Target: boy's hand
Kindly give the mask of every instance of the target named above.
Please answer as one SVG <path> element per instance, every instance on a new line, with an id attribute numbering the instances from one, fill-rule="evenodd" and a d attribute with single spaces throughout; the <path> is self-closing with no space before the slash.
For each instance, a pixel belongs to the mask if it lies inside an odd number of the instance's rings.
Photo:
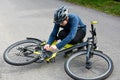
<path id="1" fill-rule="evenodd" d="M 57 46 L 56 45 L 52 45 L 52 47 L 51 45 L 49 49 L 52 51 L 53 51 L 57 50 Z"/>
<path id="2" fill-rule="evenodd" d="M 51 45 L 47 44 L 44 46 L 44 50 L 45 48 L 48 52 L 50 50 L 50 46 Z"/>
<path id="3" fill-rule="evenodd" d="M 57 50 L 57 46 L 55 45 L 51 45 L 51 46 L 48 44 L 47 43 L 44 47 L 44 49 L 46 49 L 48 51 L 53 51 Z"/>

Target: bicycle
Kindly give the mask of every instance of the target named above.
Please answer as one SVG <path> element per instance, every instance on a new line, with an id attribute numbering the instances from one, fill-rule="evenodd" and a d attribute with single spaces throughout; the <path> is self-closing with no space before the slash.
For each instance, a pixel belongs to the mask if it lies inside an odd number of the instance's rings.
<path id="1" fill-rule="evenodd" d="M 35 38 L 28 38 L 25 40 L 19 41 L 9 46 L 5 51 L 3 55 L 4 60 L 9 64 L 17 66 L 21 66 L 29 64 L 35 62 L 39 62 L 39 63 L 43 62 L 47 62 L 47 63 L 51 62 L 55 62 L 55 57 L 56 59 L 57 54 L 62 53 L 63 53 L 80 48 L 81 47 L 86 47 L 86 49 L 84 50 L 78 50 L 74 51 L 74 54 L 70 56 L 66 62 L 65 61 L 64 67 L 67 74 L 72 78 L 76 80 L 102 80 L 110 76 L 110 75 L 113 71 L 113 63 L 111 59 L 101 51 L 95 50 L 97 48 L 96 35 L 96 30 L 93 25 L 97 23 L 96 21 L 92 21 L 91 24 L 91 31 L 92 37 L 89 37 L 85 42 L 79 43 L 74 45 L 70 44 L 65 45 L 65 47 L 57 52 L 54 52 L 51 56 L 47 55 L 52 53 L 53 52 L 44 50 L 43 46 L 47 43 L 46 42 Z M 84 63 L 83 66 L 81 65 L 83 68 L 82 70 L 85 70 L 83 69 L 90 71 L 95 67 L 92 66 L 96 63 L 94 61 L 93 63 L 94 57 L 97 57 L 97 62 L 99 65 L 98 61 L 100 60 L 98 58 L 100 58 L 104 60 L 104 61 L 107 65 L 107 71 L 103 70 L 103 71 L 106 71 L 97 76 L 92 78 L 92 76 L 86 77 L 85 73 L 84 72 L 84 76 L 78 75 L 80 73 L 81 75 L 82 73 L 80 72 L 78 73 L 77 71 L 80 71 L 80 66 L 79 64 L 78 68 L 77 67 L 78 63 L 80 63 L 78 64 Z M 84 59 L 78 58 L 74 60 L 74 58 L 79 57 L 79 56 L 83 56 Z M 55 42 L 54 42 L 53 45 L 57 43 Z M 80 61 L 81 59 L 82 61 L 81 63 Z M 74 70 L 76 69 L 78 69 L 78 70 Z M 102 67 L 101 70 L 103 69 Z M 78 61 L 80 62 L 76 62 Z M 71 68 L 72 67 L 74 68 Z"/>

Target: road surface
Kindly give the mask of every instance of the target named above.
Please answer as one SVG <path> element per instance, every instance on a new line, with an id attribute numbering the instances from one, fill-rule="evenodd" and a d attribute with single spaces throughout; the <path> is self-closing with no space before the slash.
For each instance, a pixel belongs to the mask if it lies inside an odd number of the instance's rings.
<path id="1" fill-rule="evenodd" d="M 75 13 L 79 15 L 87 26 L 87 36 L 85 37 L 89 36 L 90 22 L 90 21 L 94 20 L 98 20 L 99 23 L 96 25 L 98 36 L 98 42 L 99 49 L 103 50 L 106 54 L 112 58 L 115 67 L 113 72 L 111 76 L 107 79 L 105 80 L 120 80 L 119 71 L 120 73 L 120 49 L 120 17 L 111 16 L 101 12 L 90 9 L 65 2 L 62 0 L 0 0 L 0 80 L 73 80 L 65 73 L 64 68 L 64 63 L 65 59 L 61 56 L 57 57 L 57 59 L 56 63 L 52 63 L 48 64 L 45 63 L 39 64 L 34 63 L 30 65 L 17 67 L 16 66 L 12 66 L 6 63 L 3 59 L 3 53 L 6 48 L 11 44 L 17 41 L 25 39 L 27 37 L 33 37 L 44 40 L 47 40 L 53 26 L 53 15 L 55 10 L 59 7 L 64 5 L 68 7 L 70 11 L 70 13 Z"/>

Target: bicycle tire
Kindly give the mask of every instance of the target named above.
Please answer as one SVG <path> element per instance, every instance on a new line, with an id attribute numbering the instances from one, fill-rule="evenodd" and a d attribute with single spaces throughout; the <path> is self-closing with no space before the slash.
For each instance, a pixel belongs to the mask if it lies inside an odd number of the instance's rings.
<path id="1" fill-rule="evenodd" d="M 72 66 L 70 64 L 73 59 L 79 56 L 85 55 L 86 57 L 86 52 L 88 51 L 85 50 L 83 51 L 81 51 L 74 54 L 70 57 L 69 58 L 65 63 L 64 66 L 65 71 L 69 76 L 75 80 L 103 80 L 110 76 L 113 71 L 114 66 L 112 61 L 111 58 L 110 58 L 106 55 L 100 51 L 95 50 L 94 52 L 93 50 L 94 55 L 93 53 L 93 59 L 96 55 L 97 56 L 103 59 L 104 59 L 104 62 L 105 60 L 108 65 L 107 71 L 106 71 L 102 74 L 99 76 L 95 76 L 97 77 L 90 78 L 91 76 L 88 78 L 89 75 L 92 75 L 90 74 L 81 76 L 78 76 L 82 74 L 83 73 L 75 73 L 77 74 L 73 73 L 74 72 L 70 69 L 73 69 L 69 67 Z M 79 67 L 80 66 L 80 62 L 77 63 L 77 60 L 75 66 L 79 63 Z M 93 71 L 91 69 L 87 69 L 89 72 L 90 70 Z M 80 68 L 78 68 L 79 70 L 80 72 Z M 81 63 L 83 63 L 82 61 Z M 77 72 L 77 70 L 75 71 Z M 94 63 L 93 64 L 94 66 Z"/>
<path id="2" fill-rule="evenodd" d="M 22 40 L 22 41 L 19 41 L 11 45 L 5 51 L 3 55 L 4 60 L 6 61 L 8 64 L 15 65 L 15 66 L 23 66 L 23 65 L 26 65 L 32 63 L 38 60 L 38 58 L 40 56 L 34 54 L 34 55 L 32 54 L 33 57 L 30 59 L 28 61 L 26 60 L 26 61 L 23 61 L 23 59 L 21 60 L 21 62 L 18 62 L 19 59 L 18 58 L 21 58 L 21 57 L 25 59 L 27 59 L 27 57 L 24 56 L 24 57 L 22 57 L 22 56 L 20 57 L 20 56 L 17 56 L 15 55 L 12 57 L 8 55 L 13 55 L 13 53 L 15 53 L 15 52 L 10 53 L 12 50 L 18 50 L 13 48 L 14 48 L 24 44 L 30 44 L 31 43 L 31 44 L 34 44 L 37 45 L 41 43 L 35 40 Z M 16 58 L 16 60 L 14 60 Z M 28 45 L 28 46 L 30 46 Z M 17 57 L 17 58 L 16 57 Z"/>

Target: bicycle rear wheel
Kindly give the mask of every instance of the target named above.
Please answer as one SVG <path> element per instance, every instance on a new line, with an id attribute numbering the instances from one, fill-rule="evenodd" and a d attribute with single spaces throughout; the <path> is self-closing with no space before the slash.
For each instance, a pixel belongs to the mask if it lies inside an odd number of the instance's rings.
<path id="1" fill-rule="evenodd" d="M 37 60 L 39 56 L 38 55 L 33 53 L 36 47 L 37 47 L 39 46 L 37 45 L 41 43 L 35 40 L 23 40 L 18 42 L 17 42 L 8 47 L 5 51 L 3 56 L 5 61 L 10 64 L 13 65 L 20 66 L 29 64 L 36 61 Z"/>
<path id="2" fill-rule="evenodd" d="M 64 67 L 67 74 L 72 78 L 76 80 L 103 80 L 110 76 L 110 75 L 113 71 L 113 63 L 111 59 L 106 55 L 104 54 L 100 51 L 93 51 L 93 56 L 90 60 L 92 65 L 90 69 L 87 69 L 86 66 L 86 55 L 87 51 L 83 51 L 76 53 L 69 58 L 65 63 Z"/>

